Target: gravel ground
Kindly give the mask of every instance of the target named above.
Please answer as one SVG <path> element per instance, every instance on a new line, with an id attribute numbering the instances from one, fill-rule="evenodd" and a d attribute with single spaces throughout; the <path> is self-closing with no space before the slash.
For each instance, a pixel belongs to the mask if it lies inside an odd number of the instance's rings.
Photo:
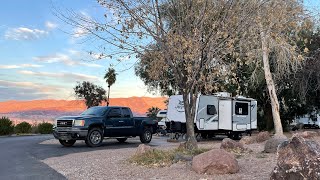
<path id="1" fill-rule="evenodd" d="M 190 163 L 181 162 L 174 164 L 169 167 L 157 168 L 149 168 L 133 165 L 127 162 L 128 157 L 129 158 L 135 153 L 136 147 L 129 148 L 107 149 L 71 154 L 60 157 L 52 157 L 42 161 L 69 179 L 124 179 L 148 179 L 152 180 L 159 179 L 175 179 L 180 180 L 219 179 L 223 180 L 240 179 L 269 179 L 269 176 L 276 164 L 276 154 L 268 154 L 262 153 L 264 147 L 264 143 L 257 143 L 245 146 L 254 152 L 244 154 L 237 158 L 241 170 L 237 174 L 217 175 L 208 175 L 198 174 L 192 171 Z M 215 140 L 213 141 L 208 141 L 200 142 L 198 146 L 207 148 L 210 147 L 215 149 L 220 148 L 221 140 Z M 179 143 L 163 143 L 155 148 L 168 149 L 178 147 Z M 58 144 L 57 140 L 49 140 L 42 143 L 46 144 Z M 165 139 L 158 139 L 155 137 L 153 141 L 165 141 Z M 318 136 L 315 140 L 319 142 Z M 130 143 L 133 140 L 129 140 Z"/>

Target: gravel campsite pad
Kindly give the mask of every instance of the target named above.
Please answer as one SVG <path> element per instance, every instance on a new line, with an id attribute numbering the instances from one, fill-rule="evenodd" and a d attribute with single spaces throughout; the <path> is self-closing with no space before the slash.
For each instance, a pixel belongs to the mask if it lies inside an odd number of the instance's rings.
<path id="1" fill-rule="evenodd" d="M 235 174 L 219 175 L 212 175 L 198 174 L 191 170 L 191 163 L 179 162 L 168 167 L 149 168 L 131 164 L 127 160 L 135 153 L 136 147 L 128 147 L 122 148 L 117 146 L 116 140 L 106 140 L 106 143 L 113 143 L 113 148 L 106 147 L 102 149 L 93 150 L 88 152 L 74 153 L 58 157 L 51 157 L 42 161 L 69 179 L 150 179 L 179 179 L 183 180 L 190 179 L 238 179 L 269 179 L 270 174 L 276 164 L 276 154 L 270 154 L 262 153 L 265 143 L 256 143 L 244 146 L 250 149 L 253 151 L 252 152 L 239 155 L 237 158 L 240 168 L 239 172 Z M 167 143 L 165 138 L 160 138 L 154 137 L 153 141 L 158 142 L 162 141 L 159 146 L 153 146 L 158 149 L 169 149 L 178 147 L 180 143 Z M 220 148 L 221 140 L 214 140 L 212 141 L 207 141 L 199 142 L 199 147 L 219 149 Z M 49 140 L 42 143 L 43 144 L 59 144 L 57 140 Z M 139 143 L 137 139 L 129 139 L 127 144 L 134 143 Z M 77 145 L 84 146 L 81 141 Z M 319 143 L 319 138 L 314 139 Z"/>

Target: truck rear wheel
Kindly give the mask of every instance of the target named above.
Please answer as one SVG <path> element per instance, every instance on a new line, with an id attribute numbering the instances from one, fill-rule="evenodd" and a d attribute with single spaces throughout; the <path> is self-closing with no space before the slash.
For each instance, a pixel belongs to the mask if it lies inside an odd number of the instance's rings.
<path id="1" fill-rule="evenodd" d="M 143 133 L 140 137 L 140 141 L 143 143 L 149 143 L 151 141 L 152 137 L 152 133 L 150 129 L 146 128 L 147 129 L 144 129 Z"/>
<path id="2" fill-rule="evenodd" d="M 99 128 L 92 128 L 89 132 L 85 140 L 86 145 L 90 147 L 97 147 L 101 145 L 104 137 L 103 134 L 102 130 Z"/>
<path id="3" fill-rule="evenodd" d="M 124 143 L 127 139 L 128 138 L 117 138 L 117 139 L 120 143 Z"/>
<path id="4" fill-rule="evenodd" d="M 70 147 L 74 145 L 76 141 L 77 140 L 59 140 L 60 144 L 66 147 Z"/>

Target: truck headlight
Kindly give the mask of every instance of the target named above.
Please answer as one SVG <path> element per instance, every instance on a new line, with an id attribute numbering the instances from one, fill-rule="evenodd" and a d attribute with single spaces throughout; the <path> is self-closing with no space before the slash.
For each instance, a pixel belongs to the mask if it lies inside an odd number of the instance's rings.
<path id="1" fill-rule="evenodd" d="M 74 126 L 84 126 L 85 124 L 85 120 L 75 120 L 74 122 Z"/>

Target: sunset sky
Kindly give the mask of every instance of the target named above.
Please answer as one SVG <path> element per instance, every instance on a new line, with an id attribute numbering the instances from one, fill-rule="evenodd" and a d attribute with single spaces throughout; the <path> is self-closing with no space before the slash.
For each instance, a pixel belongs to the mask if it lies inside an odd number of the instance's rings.
<path id="1" fill-rule="evenodd" d="M 117 80 L 111 91 L 111 97 L 152 96 L 159 96 L 147 92 L 147 89 L 139 78 L 134 75 L 134 69 L 130 68 L 136 60 L 125 57 L 119 57 L 112 59 L 95 60 L 95 56 L 90 56 L 87 52 L 99 45 L 94 42 L 87 42 L 83 40 L 83 30 L 68 26 L 53 14 L 53 7 L 63 10 L 72 10 L 83 15 L 98 18 L 103 14 L 103 10 L 95 0 L 36 0 L 22 1 L 2 0 L 0 8 L 0 101 L 13 100 L 54 99 L 74 99 L 73 92 L 73 88 L 77 81 L 82 81 L 86 80 L 102 86 L 107 90 L 107 86 L 103 78 L 106 70 L 110 64 L 116 65 L 115 68 L 118 73 Z M 309 0 L 306 5 L 309 7 L 319 6 L 320 0 Z M 121 64 L 115 59 L 122 59 Z"/>

